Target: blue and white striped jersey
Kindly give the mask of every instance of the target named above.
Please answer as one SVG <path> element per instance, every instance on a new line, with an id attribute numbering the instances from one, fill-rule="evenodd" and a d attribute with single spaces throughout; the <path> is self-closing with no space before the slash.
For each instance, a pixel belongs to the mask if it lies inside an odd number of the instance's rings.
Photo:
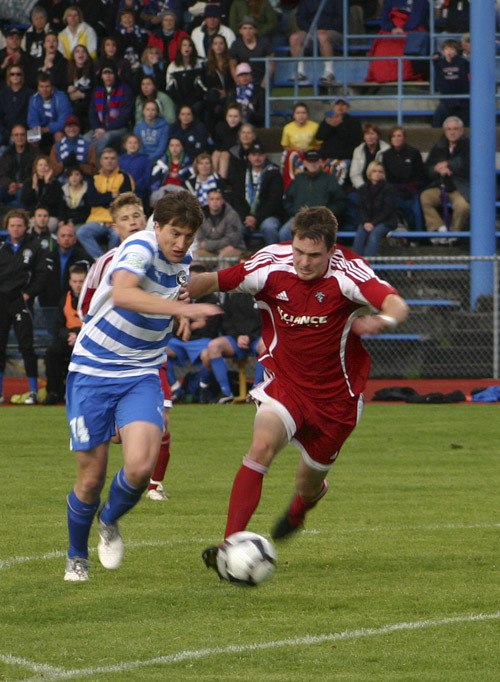
<path id="1" fill-rule="evenodd" d="M 140 279 L 140 287 L 149 293 L 173 300 L 177 299 L 180 287 L 187 282 L 192 255 L 188 253 L 181 263 L 169 263 L 160 250 L 154 232 L 141 231 L 130 236 L 119 246 L 102 280 L 93 296 L 84 326 L 77 339 L 68 370 L 91 375 L 116 378 L 158 373 L 158 369 L 165 360 L 165 347 L 172 332 L 173 320 L 171 316 L 138 313 L 115 306 L 112 302 L 112 277 L 114 272 L 124 269 L 137 275 Z"/>

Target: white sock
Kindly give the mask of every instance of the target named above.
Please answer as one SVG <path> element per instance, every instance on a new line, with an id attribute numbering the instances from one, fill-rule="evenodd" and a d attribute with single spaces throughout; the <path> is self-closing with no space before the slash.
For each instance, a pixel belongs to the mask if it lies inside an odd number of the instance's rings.
<path id="1" fill-rule="evenodd" d="M 305 70 L 304 61 L 299 61 L 297 65 L 297 73 L 302 74 L 306 73 L 305 72 Z"/>
<path id="2" fill-rule="evenodd" d="M 333 62 L 329 61 L 324 63 L 324 76 L 333 75 L 334 71 L 333 70 Z"/>

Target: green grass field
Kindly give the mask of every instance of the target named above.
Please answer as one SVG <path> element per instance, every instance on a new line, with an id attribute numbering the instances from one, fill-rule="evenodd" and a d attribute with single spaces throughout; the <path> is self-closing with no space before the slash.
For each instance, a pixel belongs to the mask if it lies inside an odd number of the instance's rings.
<path id="1" fill-rule="evenodd" d="M 240 588 L 219 581 L 200 561 L 202 548 L 221 539 L 231 481 L 248 443 L 254 411 L 252 406 L 178 406 L 172 412 L 173 454 L 165 485 L 172 497 L 166 504 L 143 500 L 121 524 L 127 548 L 123 566 L 113 573 L 102 568 L 93 549 L 91 581 L 77 585 L 62 581 L 66 540 L 65 499 L 75 473 L 63 408 L 1 408 L 0 413 L 1 532 L 0 537 L 0 680 L 207 681 L 411 680 L 496 682 L 500 679 L 499 496 L 498 406 L 492 405 L 399 405 L 367 404 L 362 422 L 331 472 L 329 494 L 309 516 L 306 531 L 278 547 L 278 567 L 274 580 L 258 588 Z M 262 501 L 249 529 L 266 535 L 292 494 L 297 451 L 290 447 L 279 455 L 266 479 Z M 113 446 L 110 469 L 114 473 L 121 461 L 119 446 Z"/>

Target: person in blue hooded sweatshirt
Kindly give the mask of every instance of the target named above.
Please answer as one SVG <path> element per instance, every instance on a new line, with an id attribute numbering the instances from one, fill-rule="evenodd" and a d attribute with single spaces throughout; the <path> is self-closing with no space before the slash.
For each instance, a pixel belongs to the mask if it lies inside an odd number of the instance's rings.
<path id="1" fill-rule="evenodd" d="M 170 127 L 166 120 L 160 114 L 158 103 L 155 101 L 147 101 L 143 107 L 143 120 L 135 125 L 134 132 L 141 140 L 143 151 L 148 157 L 153 165 L 157 160 L 163 156 L 167 147 Z"/>
<path id="2" fill-rule="evenodd" d="M 146 210 L 149 204 L 148 200 L 151 180 L 152 165 L 146 153 L 141 150 L 141 140 L 135 133 L 128 133 L 123 140 L 123 146 L 124 152 L 120 155 L 118 160 L 120 169 L 132 177 L 135 183 L 135 192 L 141 199 Z"/>

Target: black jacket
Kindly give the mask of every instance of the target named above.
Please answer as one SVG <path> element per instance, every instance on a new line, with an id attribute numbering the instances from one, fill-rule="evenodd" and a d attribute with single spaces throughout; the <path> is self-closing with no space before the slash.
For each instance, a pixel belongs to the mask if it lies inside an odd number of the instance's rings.
<path id="1" fill-rule="evenodd" d="M 382 161 L 385 171 L 387 181 L 395 186 L 397 193 L 407 199 L 413 193 L 421 189 L 426 180 L 426 173 L 421 153 L 417 148 L 404 144 L 401 148 L 397 149 L 393 147 L 383 152 Z"/>
<path id="2" fill-rule="evenodd" d="M 383 181 L 377 184 L 375 191 L 370 187 L 371 183 L 366 183 L 357 190 L 359 198 L 359 214 L 361 223 L 369 222 L 375 225 L 383 223 L 388 227 L 392 229 L 397 228 L 396 197 L 395 189 L 388 183 Z"/>
<path id="3" fill-rule="evenodd" d="M 249 294 L 235 292 L 226 295 L 223 306 L 224 312 L 222 320 L 222 333 L 236 338 L 241 335 L 248 335 L 253 343 L 261 334 L 261 319 L 259 310 L 253 297 Z"/>
<path id="4" fill-rule="evenodd" d="M 442 181 L 441 176 L 434 171 L 434 166 L 441 161 L 447 161 L 452 171 L 452 176 L 445 176 L 444 180 L 447 191 L 453 191 L 456 189 L 468 202 L 470 199 L 470 148 L 469 139 L 463 136 L 458 140 L 456 145 L 452 152 L 449 151 L 449 146 L 447 138 L 443 135 L 433 147 L 430 151 L 425 164 L 426 171 L 430 182 L 426 187 L 439 187 Z"/>
<path id="5" fill-rule="evenodd" d="M 69 270 L 72 265 L 79 264 L 84 266 L 89 269 L 94 260 L 78 242 L 72 248 L 70 256 L 65 264 L 64 272 L 61 273 L 61 265 L 58 247 L 46 251 L 47 267 L 48 272 L 45 285 L 39 296 L 40 305 L 46 307 L 57 306 L 61 298 L 69 289 Z M 63 285 L 61 283 L 61 274 L 62 278 Z"/>
<path id="6" fill-rule="evenodd" d="M 21 297 L 23 293 L 28 293 L 31 302 L 43 289 L 48 275 L 46 254 L 39 242 L 30 235 L 26 235 L 19 249 L 14 252 L 8 240 L 0 243 L 0 297 L 12 301 L 16 298 Z"/>
<path id="7" fill-rule="evenodd" d="M 345 114 L 341 123 L 337 126 L 330 125 L 325 119 L 320 123 L 316 137 L 322 143 L 319 152 L 323 159 L 351 159 L 355 148 L 363 141 L 361 125 L 358 119 L 349 114 Z"/>
<path id="8" fill-rule="evenodd" d="M 283 179 L 277 165 L 268 161 L 262 171 L 259 199 L 256 208 L 253 212 L 246 198 L 246 183 L 247 171 L 250 171 L 250 163 L 248 162 L 231 184 L 232 190 L 228 196 L 228 200 L 243 221 L 246 216 L 250 215 L 254 215 L 257 221 L 257 227 L 267 218 L 272 216 L 283 219 Z"/>
<path id="9" fill-rule="evenodd" d="M 0 185 L 8 185 L 12 182 L 23 183 L 27 179 L 32 177 L 32 167 L 35 159 L 39 153 L 33 145 L 28 144 L 23 152 L 18 157 L 14 145 L 11 145 L 0 158 Z"/>

